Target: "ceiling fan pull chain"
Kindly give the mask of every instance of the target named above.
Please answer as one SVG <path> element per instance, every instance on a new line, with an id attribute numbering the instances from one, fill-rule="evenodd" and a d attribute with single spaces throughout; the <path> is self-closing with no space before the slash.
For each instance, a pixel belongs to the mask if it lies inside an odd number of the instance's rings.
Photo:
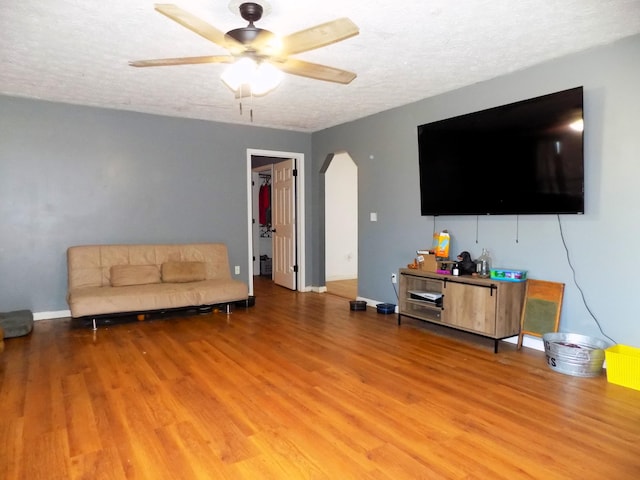
<path id="1" fill-rule="evenodd" d="M 250 111 L 250 122 L 253 123 L 253 101 L 254 97 L 253 94 L 253 90 L 254 89 L 250 88 L 250 106 L 251 104 Z"/>

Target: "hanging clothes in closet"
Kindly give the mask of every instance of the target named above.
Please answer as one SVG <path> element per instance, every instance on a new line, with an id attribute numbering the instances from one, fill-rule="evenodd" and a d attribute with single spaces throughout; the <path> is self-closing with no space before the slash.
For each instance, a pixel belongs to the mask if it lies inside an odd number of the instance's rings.
<path id="1" fill-rule="evenodd" d="M 270 177 L 264 177 L 264 181 L 259 190 L 259 225 L 271 225 L 271 196 Z"/>

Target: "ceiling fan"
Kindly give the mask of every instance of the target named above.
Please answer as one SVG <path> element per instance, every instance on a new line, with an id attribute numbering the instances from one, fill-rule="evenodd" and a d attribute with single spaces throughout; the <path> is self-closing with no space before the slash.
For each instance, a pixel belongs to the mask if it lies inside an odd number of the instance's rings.
<path id="1" fill-rule="evenodd" d="M 348 84 L 356 77 L 355 73 L 344 70 L 291 58 L 292 55 L 312 50 L 338 42 L 358 34 L 360 30 L 351 20 L 345 17 L 302 30 L 279 38 L 270 31 L 256 27 L 254 23 L 262 18 L 264 3 L 246 2 L 239 5 L 240 16 L 250 23 L 245 27 L 233 29 L 225 33 L 215 27 L 175 5 L 169 4 L 155 4 L 157 11 L 206 39 L 228 50 L 230 55 L 223 55 L 171 58 L 132 61 L 128 64 L 135 67 L 146 67 L 217 63 L 240 65 L 245 62 L 252 63 L 255 68 L 263 66 L 286 73 L 335 83 Z M 261 95 L 256 91 L 248 91 L 242 83 L 232 85 L 225 78 L 226 71 L 221 79 L 240 97 L 251 95 Z"/>

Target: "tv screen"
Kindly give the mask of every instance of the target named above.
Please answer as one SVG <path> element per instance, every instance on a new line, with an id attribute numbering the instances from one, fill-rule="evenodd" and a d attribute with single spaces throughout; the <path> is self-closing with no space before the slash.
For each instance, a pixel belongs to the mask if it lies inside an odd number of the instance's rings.
<path id="1" fill-rule="evenodd" d="M 419 170 L 422 215 L 577 214 L 584 214 L 583 109 L 583 87 L 576 88 L 418 126 Z"/>

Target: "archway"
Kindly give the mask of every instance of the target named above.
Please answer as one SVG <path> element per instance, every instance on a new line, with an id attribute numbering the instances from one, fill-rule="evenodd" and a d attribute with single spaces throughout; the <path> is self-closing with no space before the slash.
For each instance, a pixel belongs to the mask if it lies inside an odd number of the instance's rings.
<path id="1" fill-rule="evenodd" d="M 340 152 L 329 156 L 323 168 L 325 187 L 325 283 L 327 292 L 349 298 L 355 299 L 357 295 L 358 263 L 358 191 L 357 166 L 349 154 L 345 152 Z"/>

